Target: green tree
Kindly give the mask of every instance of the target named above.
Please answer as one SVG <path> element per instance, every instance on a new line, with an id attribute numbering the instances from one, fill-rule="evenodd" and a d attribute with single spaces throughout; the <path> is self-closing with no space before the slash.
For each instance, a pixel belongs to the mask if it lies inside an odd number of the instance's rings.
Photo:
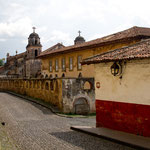
<path id="1" fill-rule="evenodd" d="M 0 59 L 0 66 L 3 66 L 4 64 L 4 59 Z"/>

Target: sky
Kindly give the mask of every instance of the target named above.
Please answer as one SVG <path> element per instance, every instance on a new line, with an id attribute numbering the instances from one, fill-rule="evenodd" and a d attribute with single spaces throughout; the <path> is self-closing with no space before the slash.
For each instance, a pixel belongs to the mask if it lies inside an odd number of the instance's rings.
<path id="1" fill-rule="evenodd" d="M 33 32 L 32 27 L 35 26 L 36 28 L 36 33 L 38 33 L 41 39 L 42 49 L 43 51 L 57 43 L 62 42 L 65 46 L 74 45 L 74 40 L 78 35 L 78 31 L 80 30 L 82 35 L 85 39 L 87 41 L 102 37 L 110 34 L 124 30 L 133 26 L 150 27 L 150 0 L 35 0 L 0 0 L 0 58 L 6 57 L 6 54 L 15 55 L 16 50 L 20 53 L 26 51 L 26 47 L 29 35 Z"/>

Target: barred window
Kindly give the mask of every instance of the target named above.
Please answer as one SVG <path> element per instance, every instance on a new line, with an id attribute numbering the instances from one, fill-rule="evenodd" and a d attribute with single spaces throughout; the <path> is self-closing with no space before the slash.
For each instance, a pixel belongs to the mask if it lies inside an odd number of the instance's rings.
<path id="1" fill-rule="evenodd" d="M 66 65 L 65 58 L 62 58 L 62 71 L 66 71 Z"/>
<path id="2" fill-rule="evenodd" d="M 77 64 L 78 70 L 81 70 L 82 69 L 81 62 L 82 60 L 82 56 L 78 56 L 77 60 Z"/>
<path id="3" fill-rule="evenodd" d="M 56 59 L 55 62 L 55 71 L 57 72 L 59 69 L 58 59 Z"/>
<path id="4" fill-rule="evenodd" d="M 50 61 L 50 72 L 52 72 L 52 61 Z"/>
<path id="5" fill-rule="evenodd" d="M 69 59 L 69 70 L 73 70 L 73 58 L 71 56 Z"/>

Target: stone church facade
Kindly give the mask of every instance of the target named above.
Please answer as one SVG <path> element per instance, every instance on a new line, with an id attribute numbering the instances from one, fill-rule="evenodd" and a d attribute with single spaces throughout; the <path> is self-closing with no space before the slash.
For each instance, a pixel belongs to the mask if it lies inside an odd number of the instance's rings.
<path id="1" fill-rule="evenodd" d="M 7 55 L 7 61 L 4 67 L 5 72 L 4 73 L 7 77 L 28 78 L 34 78 L 40 75 L 41 69 L 41 60 L 36 57 L 39 56 L 42 50 L 42 46 L 40 42 L 40 38 L 38 34 L 36 32 L 35 34 L 35 29 L 33 26 L 33 33 L 30 34 L 28 39 L 28 43 L 26 47 L 26 51 L 22 53 L 18 54 L 17 55 L 17 50 L 15 56 L 9 56 L 9 52 Z"/>

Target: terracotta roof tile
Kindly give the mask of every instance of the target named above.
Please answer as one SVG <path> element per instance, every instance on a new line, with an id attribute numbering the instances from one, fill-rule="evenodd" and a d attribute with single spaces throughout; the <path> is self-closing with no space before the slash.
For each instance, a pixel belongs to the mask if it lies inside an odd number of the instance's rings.
<path id="1" fill-rule="evenodd" d="M 58 43 L 53 46 L 47 49 L 40 54 L 41 55 L 39 56 L 44 55 L 50 52 L 55 51 L 57 50 L 55 49 L 59 50 L 58 49 L 66 47 L 62 44 L 60 43 Z"/>
<path id="2" fill-rule="evenodd" d="M 49 51 L 42 53 L 41 54 L 39 57 L 45 57 L 45 56 L 57 53 L 62 53 L 72 51 L 79 50 L 92 46 L 104 45 L 110 43 L 110 42 L 114 42 L 125 39 L 133 38 L 137 37 L 144 38 L 150 37 L 150 28 L 147 28 L 134 26 L 134 27 L 128 29 L 120 32 L 118 32 L 114 34 L 113 34 L 100 38 L 90 41 L 82 43 L 83 44 L 78 44 L 74 45 L 61 48 L 54 51 Z"/>
<path id="3" fill-rule="evenodd" d="M 83 64 L 89 64 L 105 62 L 113 61 L 126 60 L 132 59 L 145 58 L 149 58 L 150 56 L 150 39 L 147 39 L 130 46 L 118 49 L 117 49 L 107 52 L 97 55 L 94 56 L 83 60 L 82 63 Z"/>

